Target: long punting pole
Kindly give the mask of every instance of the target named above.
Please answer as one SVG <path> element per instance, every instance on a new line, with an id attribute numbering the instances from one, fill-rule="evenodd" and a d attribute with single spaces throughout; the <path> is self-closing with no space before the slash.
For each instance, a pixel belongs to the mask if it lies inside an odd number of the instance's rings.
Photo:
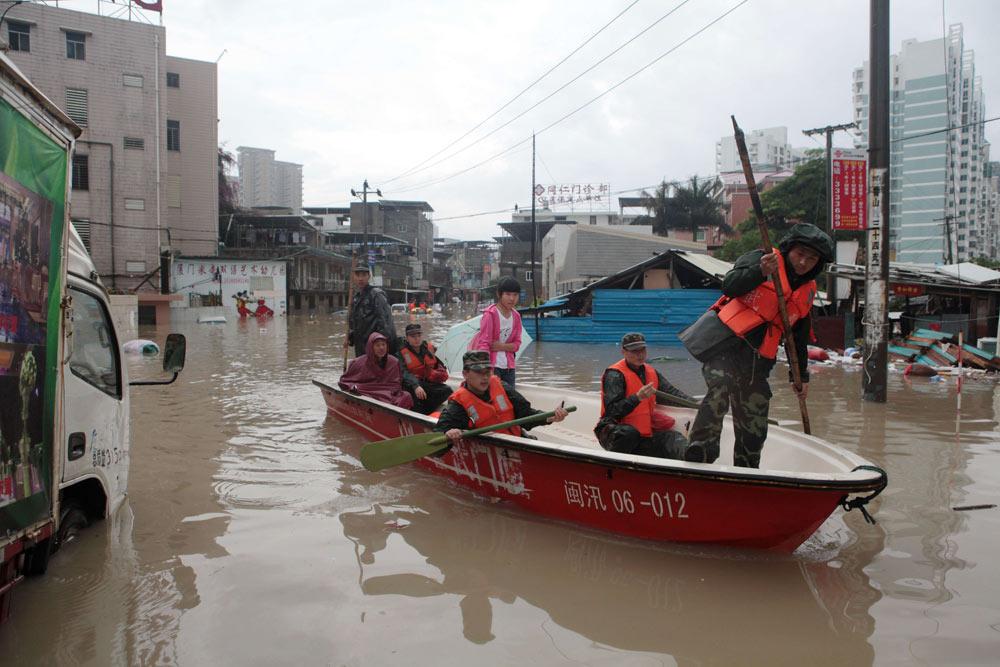
<path id="1" fill-rule="evenodd" d="M 810 434 L 811 430 L 805 398 L 801 392 L 803 387 L 795 343 L 787 312 L 786 304 L 778 271 L 771 275 L 772 282 L 778 298 L 779 310 L 784 331 L 786 353 L 799 403 L 804 433 Z M 751 166 L 743 132 L 738 125 L 735 117 L 731 116 L 735 137 L 741 160 L 745 177 L 761 236 L 762 249 L 766 253 L 773 252 L 763 211 Z"/>

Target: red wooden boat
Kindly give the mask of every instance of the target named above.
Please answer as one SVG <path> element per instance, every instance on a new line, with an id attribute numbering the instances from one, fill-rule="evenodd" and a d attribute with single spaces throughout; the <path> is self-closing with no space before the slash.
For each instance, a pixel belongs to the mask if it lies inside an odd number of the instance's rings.
<path id="1" fill-rule="evenodd" d="M 600 447 L 592 431 L 601 407 L 597 394 L 518 383 L 518 389 L 538 409 L 551 410 L 562 400 L 579 408 L 561 423 L 532 428 L 536 440 L 490 433 L 459 442 L 442 456 L 418 459 L 414 464 L 465 487 L 482 496 L 508 501 L 530 512 L 623 535 L 645 539 L 723 545 L 791 552 L 807 539 L 839 505 L 846 508 L 861 507 L 885 487 L 885 473 L 862 458 L 818 438 L 772 425 L 758 470 L 732 466 L 733 438 L 730 417 L 725 424 L 720 460 L 712 464 L 699 464 L 609 452 Z M 435 419 L 312 380 L 322 391 L 328 409 L 336 418 L 374 441 L 432 431 Z M 662 408 L 683 430 L 693 419 L 694 411 L 686 408 Z"/>

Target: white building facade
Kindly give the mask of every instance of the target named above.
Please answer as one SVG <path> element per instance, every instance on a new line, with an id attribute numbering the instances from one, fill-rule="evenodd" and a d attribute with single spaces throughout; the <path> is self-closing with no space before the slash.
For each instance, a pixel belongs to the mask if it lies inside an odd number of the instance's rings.
<path id="1" fill-rule="evenodd" d="M 294 215 L 300 213 L 302 208 L 302 164 L 275 160 L 275 150 L 241 146 L 237 150 L 237 161 L 239 173 L 239 202 L 242 207 L 247 208 L 269 206 L 289 208 Z"/>
<path id="2" fill-rule="evenodd" d="M 923 264 L 957 263 L 983 256 L 997 257 L 995 221 L 990 214 L 990 185 L 985 173 L 990 149 L 984 135 L 985 108 L 981 77 L 976 75 L 973 51 L 964 49 L 962 25 L 952 25 L 947 38 L 921 42 L 914 39 L 903 41 L 901 52 L 893 56 L 890 65 L 890 242 L 896 261 Z M 870 79 L 868 61 L 852 75 L 854 118 L 862 132 L 857 147 L 867 147 Z"/>
<path id="3" fill-rule="evenodd" d="M 779 168 L 792 168 L 804 159 L 806 150 L 792 147 L 788 142 L 786 126 L 753 130 L 744 134 L 751 165 L 772 165 Z M 716 173 L 742 171 L 742 165 L 735 139 L 732 135 L 722 136 L 716 144 Z"/>
<path id="4" fill-rule="evenodd" d="M 159 280 L 153 273 L 160 267 L 161 253 L 211 255 L 218 251 L 217 140 L 217 67 L 213 63 L 166 56 L 166 29 L 158 26 L 34 3 L 10 7 L 0 29 L 0 37 L 8 45 L 7 56 L 52 100 L 66 111 L 84 131 L 76 143 L 71 170 L 71 217 L 107 286 L 119 290 L 155 290 Z"/>

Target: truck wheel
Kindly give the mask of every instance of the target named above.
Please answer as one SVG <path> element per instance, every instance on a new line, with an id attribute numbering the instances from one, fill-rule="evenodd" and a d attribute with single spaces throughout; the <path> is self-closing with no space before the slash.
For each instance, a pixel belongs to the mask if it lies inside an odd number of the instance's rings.
<path id="1" fill-rule="evenodd" d="M 81 530 L 85 528 L 90 523 L 86 514 L 76 503 L 69 503 L 63 509 L 61 515 L 60 523 L 56 537 L 56 551 L 75 539 Z"/>
<path id="2" fill-rule="evenodd" d="M 33 576 L 41 575 L 46 572 L 52 550 L 52 546 L 53 538 L 49 537 L 31 548 L 25 551 L 24 558 L 24 571 L 26 575 Z"/>

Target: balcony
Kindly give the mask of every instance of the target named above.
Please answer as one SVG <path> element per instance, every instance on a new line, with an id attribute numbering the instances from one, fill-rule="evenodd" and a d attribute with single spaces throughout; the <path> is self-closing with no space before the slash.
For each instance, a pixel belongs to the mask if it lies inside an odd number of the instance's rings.
<path id="1" fill-rule="evenodd" d="M 331 278 L 325 279 L 309 277 L 302 279 L 294 276 L 288 277 L 288 284 L 289 290 L 323 292 L 343 292 L 347 291 L 347 283 L 346 279 L 341 279 Z"/>

